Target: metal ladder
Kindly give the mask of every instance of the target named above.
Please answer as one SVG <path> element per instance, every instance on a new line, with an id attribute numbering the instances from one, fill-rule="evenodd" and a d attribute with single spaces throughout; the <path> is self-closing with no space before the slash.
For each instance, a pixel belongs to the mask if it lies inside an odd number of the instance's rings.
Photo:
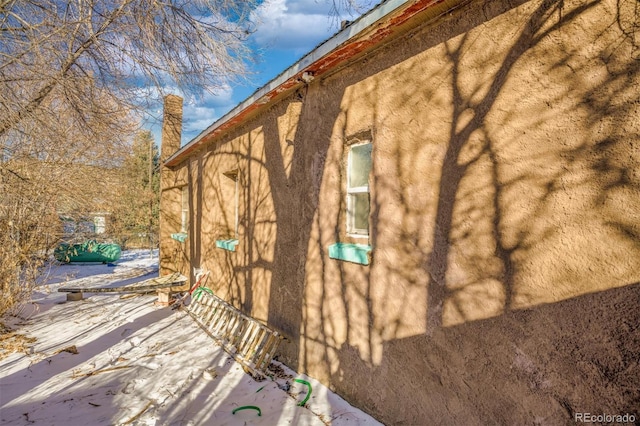
<path id="1" fill-rule="evenodd" d="M 186 310 L 202 328 L 242 365 L 247 372 L 257 378 L 266 378 L 266 369 L 270 364 L 280 343 L 284 337 L 255 319 L 248 316 L 212 293 L 201 291 L 194 294 Z"/>

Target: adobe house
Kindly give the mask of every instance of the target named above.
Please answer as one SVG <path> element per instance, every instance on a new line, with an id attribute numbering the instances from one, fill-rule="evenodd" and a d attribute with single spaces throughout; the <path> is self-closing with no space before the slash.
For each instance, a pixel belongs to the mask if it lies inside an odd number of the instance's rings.
<path id="1" fill-rule="evenodd" d="M 428 1 L 388 0 L 340 31 L 184 146 L 164 141 L 161 264 L 163 271 L 201 266 L 213 271 L 208 285 L 222 298 L 286 335 L 278 357 L 286 364 L 317 379 L 386 424 L 568 424 L 584 413 L 640 416 L 640 327 L 640 9 L 636 0 Z M 168 97 L 169 122 L 179 137 L 180 98 Z"/>

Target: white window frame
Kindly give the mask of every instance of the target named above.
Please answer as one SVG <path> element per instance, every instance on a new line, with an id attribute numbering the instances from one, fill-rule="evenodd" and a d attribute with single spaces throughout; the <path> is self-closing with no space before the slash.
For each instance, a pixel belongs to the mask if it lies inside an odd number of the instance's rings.
<path id="1" fill-rule="evenodd" d="M 181 189 L 181 228 L 180 233 L 188 233 L 189 221 L 189 191 L 188 186 L 183 186 Z"/>
<path id="2" fill-rule="evenodd" d="M 223 174 L 227 177 L 235 182 L 234 210 L 235 219 L 234 228 L 234 239 L 238 239 L 239 225 L 239 173 L 238 169 L 234 169 L 224 173 Z"/>
<path id="3" fill-rule="evenodd" d="M 369 238 L 369 227 L 365 229 L 356 228 L 355 223 L 355 219 L 356 215 L 354 211 L 355 205 L 354 195 L 366 193 L 368 196 L 370 209 L 370 186 L 368 181 L 366 186 L 351 187 L 350 183 L 352 171 L 352 156 L 353 148 L 368 145 L 372 145 L 372 141 L 364 141 L 366 142 L 357 143 L 350 145 L 347 160 L 347 170 L 346 195 L 347 199 L 346 224 L 347 235 L 356 238 Z M 369 174 L 372 172 L 369 169 Z M 369 220 L 366 221 L 369 225 Z"/>

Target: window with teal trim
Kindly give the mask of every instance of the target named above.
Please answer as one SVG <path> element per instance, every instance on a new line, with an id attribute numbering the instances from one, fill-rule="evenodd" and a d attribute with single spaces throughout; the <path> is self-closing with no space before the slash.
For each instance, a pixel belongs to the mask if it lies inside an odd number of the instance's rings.
<path id="1" fill-rule="evenodd" d="M 228 251 L 235 252 L 236 248 L 239 243 L 238 237 L 239 231 L 239 173 L 238 169 L 232 169 L 222 174 L 230 180 L 223 179 L 222 184 L 222 189 L 224 200 L 223 208 L 224 208 L 223 216 L 224 224 L 226 231 L 221 232 L 220 239 L 216 240 L 216 247 Z"/>
<path id="2" fill-rule="evenodd" d="M 356 236 L 361 236 L 365 237 L 369 235 L 370 196 L 369 177 L 372 166 L 372 146 L 371 142 L 355 144 L 350 146 L 347 163 L 347 210 L 346 214 L 347 222 L 347 233 Z"/>
<path id="3" fill-rule="evenodd" d="M 233 222 L 233 230 L 229 230 L 234 239 L 238 239 L 239 219 L 239 174 L 238 169 L 234 169 L 222 174 L 232 181 L 233 188 L 232 193 L 234 198 L 226 200 L 226 207 L 230 209 L 231 215 L 231 219 Z"/>

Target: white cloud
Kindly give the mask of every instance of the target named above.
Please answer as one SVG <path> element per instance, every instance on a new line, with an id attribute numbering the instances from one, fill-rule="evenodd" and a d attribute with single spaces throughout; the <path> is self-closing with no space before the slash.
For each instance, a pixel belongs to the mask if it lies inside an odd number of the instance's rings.
<path id="1" fill-rule="evenodd" d="M 206 91 L 196 98 L 194 97 L 188 98 L 175 87 L 164 87 L 162 93 L 166 94 L 169 93 L 175 94 L 184 98 L 183 109 L 183 116 L 182 139 L 183 143 L 188 142 L 209 126 L 237 104 L 232 87 L 228 85 L 217 89 L 215 94 Z M 148 128 L 152 131 L 157 144 L 161 143 L 161 130 L 162 124 L 163 106 L 160 100 L 150 106 L 142 119 L 143 127 Z M 141 88 L 141 94 L 144 93 L 148 96 L 153 92 L 154 99 L 160 99 L 160 94 L 156 88 L 151 88 L 145 91 Z"/>
<path id="2" fill-rule="evenodd" d="M 257 8 L 254 13 L 253 18 L 257 25 L 257 30 L 253 37 L 255 42 L 262 48 L 279 49 L 291 49 L 304 54 L 314 48 L 317 44 L 326 39 L 336 32 L 336 28 L 332 24 L 329 4 L 323 1 L 305 0 L 268 0 Z"/>
<path id="3" fill-rule="evenodd" d="M 336 20 L 331 15 L 332 0 L 267 0 L 255 9 L 251 18 L 256 24 L 256 30 L 251 39 L 262 55 L 253 66 L 249 65 L 250 71 L 255 73 L 256 80 L 255 89 L 274 76 L 283 71 L 302 55 L 308 53 L 320 43 L 334 34 L 338 29 Z M 246 94 L 247 90 L 236 90 L 228 85 L 217 90 L 215 95 L 205 92 L 196 98 L 185 99 L 183 114 L 183 143 L 187 143 L 242 101 L 246 95 L 239 96 L 240 91 Z M 159 144 L 162 115 L 162 105 L 152 108 L 155 119 L 147 120 Z M 165 88 L 164 93 L 173 93 L 182 96 L 175 88 Z M 369 0 L 358 0 L 364 4 Z M 355 19 L 348 16 L 342 19 Z"/>
<path id="4" fill-rule="evenodd" d="M 200 104 L 203 103 L 208 105 L 215 106 L 227 105 L 231 102 L 233 95 L 233 90 L 231 86 L 226 83 L 224 86 L 216 88 L 214 92 L 207 91 L 203 92 L 199 99 L 195 100 L 191 100 L 186 103 L 196 103 Z"/>
<path id="5" fill-rule="evenodd" d="M 183 108 L 183 141 L 187 141 L 191 140 L 234 106 L 236 102 L 233 98 L 233 89 L 227 85 L 218 89 L 215 94 L 207 92 L 197 99 L 186 99 Z"/>

